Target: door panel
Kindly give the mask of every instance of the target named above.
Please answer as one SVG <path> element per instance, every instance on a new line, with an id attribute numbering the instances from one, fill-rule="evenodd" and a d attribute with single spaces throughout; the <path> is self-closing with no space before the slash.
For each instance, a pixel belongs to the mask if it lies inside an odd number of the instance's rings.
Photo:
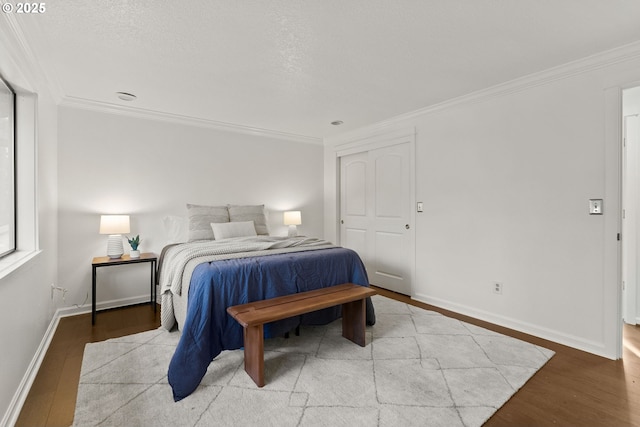
<path id="1" fill-rule="evenodd" d="M 342 246 L 352 249 L 358 253 L 366 267 L 369 271 L 369 221 L 368 215 L 369 205 L 367 186 L 368 176 L 368 153 L 358 153 L 340 158 L 341 164 L 341 175 L 340 184 L 341 218 L 340 233 Z"/>
<path id="2" fill-rule="evenodd" d="M 407 295 L 411 295 L 411 272 L 413 268 L 413 231 L 410 223 L 412 210 L 410 149 L 409 142 L 359 153 L 340 157 L 341 245 L 355 250 L 363 260 L 371 283 Z"/>
<path id="3" fill-rule="evenodd" d="M 638 270 L 640 266 L 638 262 L 638 233 L 640 229 L 639 203 L 640 199 L 639 171 L 640 167 L 640 118 L 636 115 L 624 117 L 623 128 L 624 137 L 626 142 L 623 148 L 623 196 L 622 245 L 622 278 L 623 282 L 622 305 L 623 321 L 628 324 L 637 325 L 638 307 L 639 305 L 637 300 L 638 278 Z"/>
<path id="4" fill-rule="evenodd" d="M 375 203 L 372 226 L 375 231 L 375 241 L 373 247 L 375 254 L 376 269 L 370 278 L 371 282 L 382 287 L 407 295 L 411 295 L 410 271 L 411 259 L 413 253 L 409 251 L 410 247 L 409 243 L 412 231 L 409 224 L 412 205 L 410 194 L 410 157 L 409 144 L 406 143 L 369 151 L 370 161 L 374 165 L 375 185 L 373 191 Z"/>
<path id="5" fill-rule="evenodd" d="M 366 216 L 367 212 L 366 169 L 366 160 L 356 158 L 346 164 L 344 171 L 344 178 L 345 182 L 344 189 L 346 196 L 346 214 L 351 215 Z"/>
<path id="6" fill-rule="evenodd" d="M 367 255 L 367 230 L 348 227 L 345 227 L 344 232 L 345 237 L 344 242 L 342 246 L 352 249 L 358 253 L 362 259 L 366 266 L 367 263 L 365 259 Z"/>
<path id="7" fill-rule="evenodd" d="M 375 232 L 376 239 L 375 243 L 376 253 L 375 275 L 377 281 L 402 281 L 405 275 L 405 266 L 406 260 L 403 256 L 405 252 L 403 236 L 396 233 L 380 232 Z M 379 276 L 385 276 L 382 280 Z"/>
<path id="8" fill-rule="evenodd" d="M 403 183 L 403 173 L 402 175 L 403 158 L 393 153 L 385 155 L 378 155 L 375 159 L 375 195 L 376 217 L 381 218 L 387 217 L 392 218 L 402 217 L 404 208 L 402 191 Z"/>

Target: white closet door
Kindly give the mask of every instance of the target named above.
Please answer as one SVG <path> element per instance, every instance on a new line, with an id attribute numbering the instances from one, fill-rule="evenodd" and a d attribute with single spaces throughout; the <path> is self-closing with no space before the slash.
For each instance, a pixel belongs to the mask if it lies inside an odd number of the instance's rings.
<path id="1" fill-rule="evenodd" d="M 369 261 L 372 255 L 368 249 L 371 241 L 370 228 L 371 195 L 369 193 L 369 175 L 368 152 L 349 155 L 341 158 L 341 177 L 340 181 L 341 209 L 340 242 L 342 246 L 352 249 L 357 252 L 365 264 L 368 272 L 370 268 Z"/>
<path id="2" fill-rule="evenodd" d="M 410 147 L 408 143 L 404 143 L 341 157 L 341 245 L 357 251 L 366 265 L 370 282 L 375 285 L 411 296 L 411 273 L 413 266 L 413 261 L 411 212 L 412 208 L 411 187 Z"/>
<path id="3" fill-rule="evenodd" d="M 410 260 L 413 255 L 410 250 L 411 233 L 410 214 L 412 208 L 410 194 L 410 187 L 409 147 L 407 143 L 380 149 L 369 152 L 370 163 L 373 167 L 374 183 L 374 198 L 372 231 L 373 241 L 372 248 L 375 252 L 373 256 L 373 267 L 369 274 L 371 283 L 403 294 L 411 295 L 410 271 Z"/>
<path id="4" fill-rule="evenodd" d="M 623 149 L 623 198 L 622 245 L 622 270 L 623 282 L 622 305 L 623 319 L 626 324 L 637 325 L 638 309 L 640 305 L 638 299 L 638 288 L 640 264 L 638 260 L 639 253 L 638 249 L 640 229 L 640 178 L 639 174 L 640 164 L 640 120 L 638 115 L 624 117 L 623 128 L 625 143 Z"/>

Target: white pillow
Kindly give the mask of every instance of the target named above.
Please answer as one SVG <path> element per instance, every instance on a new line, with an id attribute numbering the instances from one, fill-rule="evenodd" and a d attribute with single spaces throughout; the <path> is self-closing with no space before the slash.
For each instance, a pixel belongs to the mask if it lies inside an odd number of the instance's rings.
<path id="1" fill-rule="evenodd" d="M 211 225 L 215 240 L 230 238 L 235 237 L 255 236 L 257 235 L 254 223 L 253 221 L 243 221 L 239 222 L 211 223 Z"/>

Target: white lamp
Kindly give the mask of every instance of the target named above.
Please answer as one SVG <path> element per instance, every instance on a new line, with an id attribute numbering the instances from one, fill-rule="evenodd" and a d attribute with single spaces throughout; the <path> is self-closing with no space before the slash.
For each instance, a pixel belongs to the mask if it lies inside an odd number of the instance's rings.
<path id="1" fill-rule="evenodd" d="M 297 225 L 301 225 L 301 211 L 288 211 L 284 213 L 284 225 L 288 225 L 289 227 L 288 233 L 288 237 L 293 237 L 297 236 Z"/>
<path id="2" fill-rule="evenodd" d="M 122 240 L 122 234 L 130 233 L 130 221 L 128 215 L 101 215 L 100 228 L 99 234 L 109 234 L 107 254 L 110 258 L 119 258 L 123 255 L 124 251 Z"/>

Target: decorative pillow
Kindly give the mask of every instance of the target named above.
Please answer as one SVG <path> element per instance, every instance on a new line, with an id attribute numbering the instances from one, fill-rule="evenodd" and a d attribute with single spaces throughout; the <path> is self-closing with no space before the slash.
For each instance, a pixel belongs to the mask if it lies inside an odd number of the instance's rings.
<path id="1" fill-rule="evenodd" d="M 188 238 L 188 221 L 187 217 L 170 215 L 163 218 L 163 222 L 165 233 L 167 240 L 167 244 L 175 243 L 179 243 L 186 242 Z"/>
<path id="2" fill-rule="evenodd" d="M 214 235 L 210 223 L 220 223 L 229 222 L 229 214 L 226 206 L 210 206 L 187 204 L 188 216 L 188 242 L 199 240 L 214 240 Z"/>
<path id="3" fill-rule="evenodd" d="M 253 221 L 244 221 L 242 222 L 211 223 L 210 225 L 216 240 L 217 240 L 235 237 L 256 236 L 256 230 Z"/>
<path id="4" fill-rule="evenodd" d="M 228 205 L 228 209 L 230 222 L 254 221 L 255 229 L 258 235 L 269 235 L 269 231 L 267 225 L 267 221 L 266 212 L 263 205 Z"/>

